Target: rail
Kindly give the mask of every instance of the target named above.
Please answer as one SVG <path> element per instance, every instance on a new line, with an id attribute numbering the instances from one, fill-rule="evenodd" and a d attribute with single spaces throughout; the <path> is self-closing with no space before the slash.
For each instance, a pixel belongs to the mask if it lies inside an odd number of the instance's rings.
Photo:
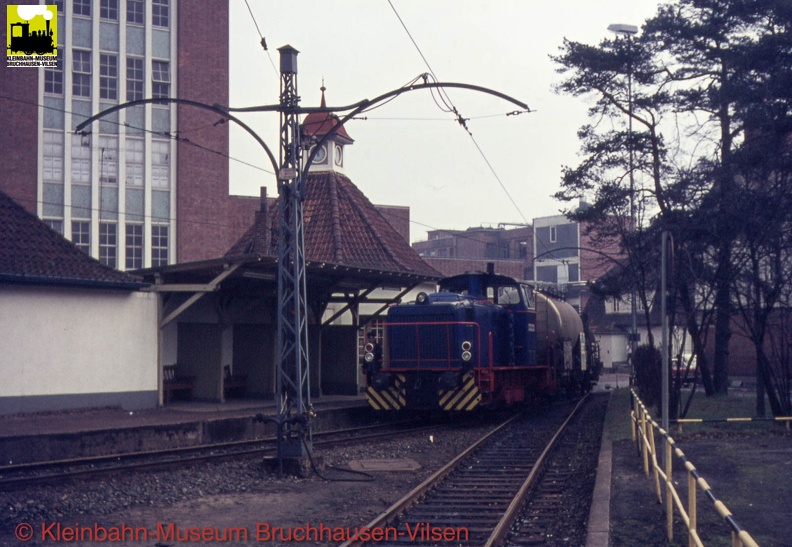
<path id="1" fill-rule="evenodd" d="M 501 544 L 519 515 L 525 499 L 541 476 L 546 462 L 565 430 L 583 406 L 588 397 L 584 397 L 564 416 L 553 418 L 545 430 L 534 422 L 520 421 L 521 414 L 513 416 L 490 431 L 361 529 L 369 531 L 389 529 L 399 536 L 395 530 L 401 526 L 409 529 L 409 524 L 399 524 L 400 518 L 404 522 L 419 522 L 436 530 L 465 531 L 462 537 L 420 537 L 421 544 L 473 544 L 488 547 Z M 344 542 L 340 547 L 356 547 L 369 544 L 369 539 L 361 537 Z M 508 434 L 512 427 L 520 428 L 504 443 L 489 443 L 499 435 Z M 450 543 L 434 542 L 440 539 L 454 540 Z M 397 539 L 399 545 L 405 544 Z"/>
<path id="2" fill-rule="evenodd" d="M 652 419 L 645 406 L 633 389 L 631 390 L 632 400 L 631 422 L 632 438 L 637 444 L 643 458 L 644 473 L 649 476 L 651 466 L 658 502 L 663 504 L 663 491 L 661 481 L 665 484 L 667 537 L 669 542 L 673 541 L 674 507 L 678 510 L 688 530 L 688 546 L 704 547 L 697 530 L 697 489 L 701 489 L 703 493 L 713 504 L 715 510 L 730 528 L 731 542 L 732 547 L 759 547 L 754 539 L 738 524 L 725 504 L 717 498 L 709 485 L 683 453 L 676 445 L 673 439 Z M 688 498 L 686 506 L 673 484 L 673 457 L 679 458 L 687 473 Z M 664 468 L 658 462 L 655 438 L 655 429 L 664 441 Z"/>
<path id="3" fill-rule="evenodd" d="M 683 424 L 697 424 L 706 423 L 710 424 L 715 423 L 734 423 L 757 422 L 774 422 L 776 423 L 785 422 L 785 426 L 787 430 L 790 430 L 790 425 L 792 422 L 792 416 L 780 416 L 769 418 L 759 417 L 738 417 L 714 419 L 684 418 L 670 420 L 670 424 L 678 425 L 680 432 Z"/>

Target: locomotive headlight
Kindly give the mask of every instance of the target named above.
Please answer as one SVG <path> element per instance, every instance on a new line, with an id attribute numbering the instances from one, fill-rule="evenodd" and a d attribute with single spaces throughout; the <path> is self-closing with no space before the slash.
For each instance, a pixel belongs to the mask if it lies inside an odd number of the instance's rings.
<path id="1" fill-rule="evenodd" d="M 461 355 L 462 360 L 466 362 L 468 362 L 472 359 L 472 355 L 470 351 L 463 351 Z"/>

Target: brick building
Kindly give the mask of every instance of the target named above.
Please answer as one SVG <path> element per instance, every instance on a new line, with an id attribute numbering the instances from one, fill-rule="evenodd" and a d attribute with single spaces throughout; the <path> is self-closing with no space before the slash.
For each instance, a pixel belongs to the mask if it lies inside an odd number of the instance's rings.
<path id="1" fill-rule="evenodd" d="M 428 233 L 428 241 L 414 242 L 413 247 L 429 264 L 445 275 L 455 275 L 470 271 L 486 271 L 486 262 L 494 262 L 497 273 L 520 279 L 557 284 L 568 288 L 581 287 L 605 274 L 621 257 L 618 243 L 614 241 L 604 242 L 594 234 L 587 233 L 586 227 L 560 214 L 533 219 L 532 225 L 509 228 L 504 223 L 496 227 L 476 227 L 463 230 L 433 230 Z"/>
<path id="2" fill-rule="evenodd" d="M 520 279 L 533 279 L 533 235 L 531 227 L 521 227 L 507 230 L 503 225 L 496 228 L 488 227 L 475 227 L 464 230 L 435 230 L 428 232 L 428 241 L 414 242 L 413 247 L 426 262 L 446 276 L 456 275 L 470 271 L 486 271 L 487 262 L 496 262 L 495 270 L 500 274 Z"/>
<path id="3" fill-rule="evenodd" d="M 0 161 L 4 168 L 0 188 L 80 248 L 103 263 L 121 269 L 135 269 L 220 256 L 240 236 L 251 221 L 258 204 L 257 198 L 228 196 L 228 124 L 204 110 L 177 104 L 148 104 L 122 109 L 93 124 L 85 134 L 74 134 L 75 126 L 90 116 L 115 105 L 146 98 L 177 97 L 207 104 L 229 104 L 228 0 L 189 2 L 173 0 L 75 0 L 68 2 L 57 1 L 58 68 L 9 68 L 0 63 L 0 119 L 5 130 L 0 138 Z"/>

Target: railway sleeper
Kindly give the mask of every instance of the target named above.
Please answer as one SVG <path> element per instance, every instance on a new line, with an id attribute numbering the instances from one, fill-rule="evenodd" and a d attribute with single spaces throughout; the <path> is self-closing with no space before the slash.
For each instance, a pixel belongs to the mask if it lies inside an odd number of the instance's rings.
<path id="1" fill-rule="evenodd" d="M 513 497 L 504 495 L 504 496 L 481 498 L 473 500 L 468 497 L 450 496 L 433 496 L 425 500 L 425 503 L 433 504 L 452 505 L 460 507 L 482 507 L 497 506 L 509 503 L 512 498 Z"/>
<path id="2" fill-rule="evenodd" d="M 441 512 L 446 512 L 450 510 L 457 510 L 458 513 L 472 512 L 473 509 L 479 514 L 483 514 L 490 513 L 495 514 L 499 511 L 503 512 L 508 505 L 508 502 L 504 503 L 500 503 L 497 505 L 491 504 L 479 507 L 473 504 L 468 504 L 464 505 L 452 503 L 438 503 L 430 502 L 426 504 L 426 511 L 430 512 L 434 511 Z"/>

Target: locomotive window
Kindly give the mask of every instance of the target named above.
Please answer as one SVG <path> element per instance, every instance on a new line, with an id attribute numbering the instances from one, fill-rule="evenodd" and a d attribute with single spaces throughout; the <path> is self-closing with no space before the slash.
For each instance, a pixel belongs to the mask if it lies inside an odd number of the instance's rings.
<path id="1" fill-rule="evenodd" d="M 515 305 L 520 303 L 520 296 L 518 288 L 513 286 L 498 287 L 498 304 L 503 305 Z"/>
<path id="2" fill-rule="evenodd" d="M 521 285 L 521 289 L 528 309 L 534 309 L 535 307 L 534 295 L 533 291 L 531 287 L 527 285 Z"/>

